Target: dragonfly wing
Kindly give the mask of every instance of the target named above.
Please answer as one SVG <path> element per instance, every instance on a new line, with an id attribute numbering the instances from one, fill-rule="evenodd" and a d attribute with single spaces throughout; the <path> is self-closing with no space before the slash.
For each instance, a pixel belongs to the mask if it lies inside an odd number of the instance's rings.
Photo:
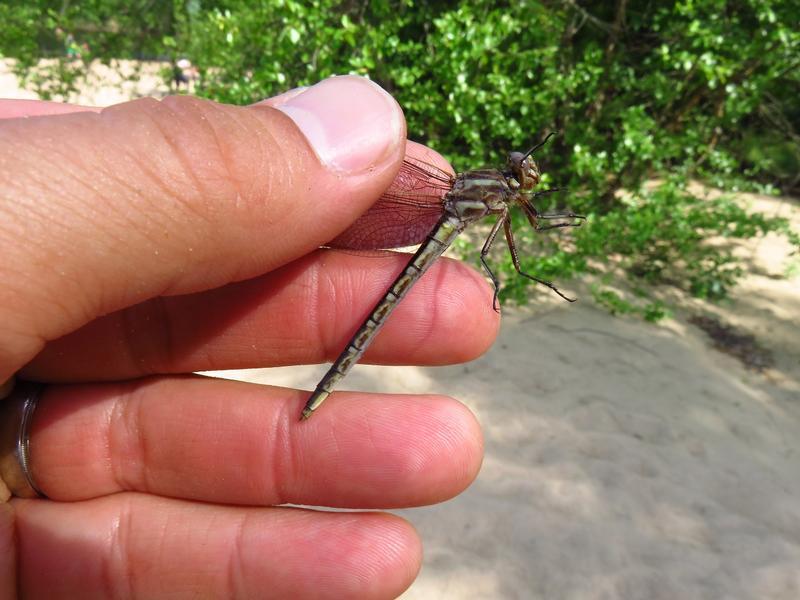
<path id="1" fill-rule="evenodd" d="M 329 243 L 329 247 L 362 250 L 371 250 L 416 245 L 425 240 L 441 217 L 443 197 L 452 187 L 454 179 L 453 175 L 420 159 L 406 157 L 396 178 L 381 198 L 346 230 Z"/>

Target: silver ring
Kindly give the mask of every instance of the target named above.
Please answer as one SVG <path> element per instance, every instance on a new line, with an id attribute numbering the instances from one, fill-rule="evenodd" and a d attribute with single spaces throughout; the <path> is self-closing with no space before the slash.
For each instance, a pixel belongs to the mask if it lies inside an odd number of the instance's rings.
<path id="1" fill-rule="evenodd" d="M 27 498 L 46 497 L 36 483 L 31 472 L 30 457 L 30 432 L 33 414 L 45 384 L 18 380 L 8 397 L 0 402 L 0 476 L 13 496 Z"/>

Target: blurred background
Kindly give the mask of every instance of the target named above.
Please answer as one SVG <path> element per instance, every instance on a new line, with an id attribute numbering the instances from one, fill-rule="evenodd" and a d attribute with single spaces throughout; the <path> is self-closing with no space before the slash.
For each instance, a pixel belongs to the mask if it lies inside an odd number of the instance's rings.
<path id="1" fill-rule="evenodd" d="M 393 94 L 405 111 L 410 138 L 436 148 L 459 170 L 501 164 L 509 150 L 526 150 L 551 130 L 560 133 L 537 154 L 545 185 L 569 189 L 542 199 L 541 211 L 565 206 L 589 217 L 583 227 L 534 236 L 521 214 L 514 218 L 523 268 L 580 297 L 578 305 L 567 305 L 517 275 L 501 243 L 491 257 L 503 283 L 504 323 L 500 341 L 490 353 L 469 365 L 434 369 L 359 366 L 346 382 L 346 388 L 402 392 L 436 391 L 457 396 L 475 411 L 485 428 L 488 454 L 480 478 L 464 495 L 442 506 L 403 512 L 421 531 L 427 552 L 425 568 L 407 598 L 799 598 L 800 590 L 800 210 L 800 5 L 790 0 L 578 1 L 204 1 L 1 1 L 0 6 L 0 95 L 105 105 L 135 97 L 187 92 L 223 102 L 246 104 L 338 73 L 369 76 Z M 249 380 L 312 388 L 322 372 L 318 366 L 232 374 Z M 484 232 L 476 231 L 457 250 L 474 262 Z"/>

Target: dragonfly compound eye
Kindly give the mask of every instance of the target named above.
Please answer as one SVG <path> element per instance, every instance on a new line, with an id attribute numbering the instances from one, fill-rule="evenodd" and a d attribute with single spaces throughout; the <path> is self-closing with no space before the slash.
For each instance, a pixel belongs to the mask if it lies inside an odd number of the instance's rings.
<path id="1" fill-rule="evenodd" d="M 524 182 L 528 168 L 526 156 L 520 152 L 511 152 L 508 157 L 508 168 L 512 176 L 524 187 Z"/>

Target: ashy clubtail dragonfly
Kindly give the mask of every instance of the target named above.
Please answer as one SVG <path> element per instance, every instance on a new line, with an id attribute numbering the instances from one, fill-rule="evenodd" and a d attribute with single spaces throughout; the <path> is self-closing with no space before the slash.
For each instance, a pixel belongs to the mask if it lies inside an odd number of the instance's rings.
<path id="1" fill-rule="evenodd" d="M 499 215 L 480 252 L 481 263 L 494 285 L 493 309 L 497 311 L 499 281 L 486 262 L 486 257 L 501 228 L 504 232 L 514 266 L 519 274 L 549 288 L 567 301 L 575 301 L 563 294 L 551 283 L 522 271 L 511 228 L 510 207 L 516 205 L 523 210 L 531 226 L 537 231 L 565 227 L 579 226 L 581 222 L 567 222 L 542 226 L 539 221 L 557 219 L 582 219 L 586 217 L 569 212 L 539 214 L 532 201 L 537 197 L 559 191 L 555 188 L 533 192 L 540 181 L 540 172 L 532 156 L 554 133 L 549 133 L 543 141 L 526 152 L 511 152 L 505 169 L 481 169 L 469 171 L 454 176 L 424 161 L 406 158 L 393 185 L 370 210 L 359 219 L 352 231 L 378 231 L 386 225 L 386 210 L 404 219 L 408 234 L 394 246 L 421 244 L 419 248 L 319 383 L 302 410 L 301 421 L 309 418 L 331 393 L 334 387 L 360 359 L 392 311 L 433 263 L 469 225 L 490 215 Z M 379 247 L 347 233 L 333 241 L 331 247 L 366 249 Z M 431 216 L 436 218 L 435 224 L 430 224 Z M 417 235 L 420 231 L 424 232 L 421 240 Z"/>

